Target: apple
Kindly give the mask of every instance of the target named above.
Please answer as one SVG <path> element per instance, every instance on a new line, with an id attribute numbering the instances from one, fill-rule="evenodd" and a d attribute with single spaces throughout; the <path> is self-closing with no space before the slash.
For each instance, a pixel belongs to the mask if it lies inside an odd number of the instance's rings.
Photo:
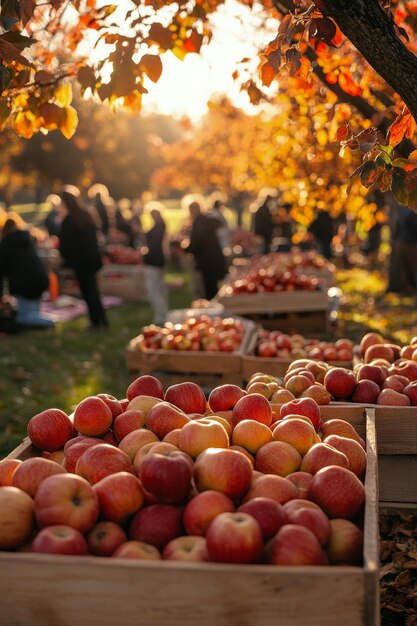
<path id="1" fill-rule="evenodd" d="M 273 440 L 280 441 L 290 444 L 298 451 L 301 456 L 304 456 L 309 449 L 314 445 L 316 433 L 313 426 L 301 419 L 294 418 L 294 419 L 281 420 L 277 425 L 272 432 Z"/>
<path id="2" fill-rule="evenodd" d="M 273 393 L 268 383 L 264 382 L 256 381 L 258 382 L 253 382 L 248 384 L 246 390 L 247 394 L 259 394 L 263 396 L 269 400 L 273 394 Z"/>
<path id="3" fill-rule="evenodd" d="M 266 555 L 268 563 L 276 565 L 319 565 L 323 564 L 323 555 L 321 546 L 317 538 L 313 532 L 306 527 L 290 523 L 282 526 L 278 532 L 269 542 L 266 547 Z"/>
<path id="4" fill-rule="evenodd" d="M 124 399 L 120 399 L 119 402 L 122 408 L 122 410 L 123 412 L 127 410 L 128 408 L 129 403 L 130 401 L 126 398 L 122 398 Z"/>
<path id="5" fill-rule="evenodd" d="M 133 473 L 133 466 L 128 456 L 120 449 L 108 444 L 97 444 L 94 446 L 90 447 L 85 450 L 78 460 L 75 469 L 75 473 L 89 481 L 92 485 L 96 483 L 106 476 L 119 472 L 126 472 Z"/>
<path id="6" fill-rule="evenodd" d="M 320 506 L 314 502 L 307 499 L 296 498 L 286 502 L 283 507 L 287 515 L 288 516 L 292 515 L 293 512 L 299 509 L 303 509 L 307 508 L 317 510 L 321 510 Z"/>
<path id="7" fill-rule="evenodd" d="M 90 396 L 81 401 L 77 406 L 74 413 L 74 427 L 81 434 L 94 437 L 104 435 L 112 425 L 113 419 L 112 411 L 104 401 L 96 396 Z"/>
<path id="8" fill-rule="evenodd" d="M 226 431 L 229 441 L 233 431 L 233 426 L 231 422 L 227 418 L 223 416 L 210 413 L 204 417 L 199 416 L 198 417 L 196 413 L 196 419 L 202 421 L 200 422 L 214 421 L 222 425 Z"/>
<path id="9" fill-rule="evenodd" d="M 193 476 L 196 488 L 199 492 L 213 489 L 225 494 L 233 500 L 242 497 L 248 490 L 251 484 L 252 478 L 252 467 L 250 462 L 245 455 L 240 452 L 235 450 L 214 448 L 209 448 L 198 456 L 195 462 L 193 470 Z"/>
<path id="10" fill-rule="evenodd" d="M 0 486 L 13 486 L 13 477 L 18 467 L 22 464 L 22 460 L 18 459 L 6 459 L 0 461 Z"/>
<path id="11" fill-rule="evenodd" d="M 322 406 L 326 405 L 330 403 L 332 398 L 331 395 L 321 383 L 316 382 L 310 386 L 301 393 L 301 398 L 310 398 L 316 401 L 318 405 Z"/>
<path id="12" fill-rule="evenodd" d="M 273 441 L 266 444 L 259 449 L 256 455 L 255 462 L 255 469 L 267 474 L 275 474 L 284 477 L 291 473 L 300 469 L 302 459 L 298 451 L 291 445 L 287 443 L 279 441 Z"/>
<path id="13" fill-rule="evenodd" d="M 343 349 L 347 349 L 352 350 L 353 348 L 353 343 L 350 339 L 346 338 L 341 338 L 336 340 L 334 344 L 336 349 L 338 350 Z"/>
<path id="14" fill-rule="evenodd" d="M 349 461 L 346 455 L 327 443 L 317 443 L 312 446 L 303 458 L 301 466 L 301 471 L 304 471 L 314 475 L 321 469 L 330 465 L 335 465 L 346 468 L 349 468 Z"/>
<path id="15" fill-rule="evenodd" d="M 383 337 L 379 333 L 373 332 L 365 334 L 362 338 L 360 342 L 360 350 L 362 357 L 365 355 L 366 351 L 370 346 L 379 344 L 383 344 L 385 341 Z"/>
<path id="16" fill-rule="evenodd" d="M 164 443 L 168 443 L 174 445 L 178 450 L 179 448 L 179 437 L 182 429 L 178 428 L 171 431 L 165 435 L 165 436 L 162 441 Z"/>
<path id="17" fill-rule="evenodd" d="M 143 506 L 145 498 L 141 484 L 138 478 L 130 473 L 122 471 L 110 475 L 103 478 L 93 485 L 93 490 L 97 497 L 100 510 L 100 517 L 105 520 L 123 524 Z"/>
<path id="18" fill-rule="evenodd" d="M 97 523 L 88 533 L 86 537 L 89 553 L 90 553 L 96 556 L 111 556 L 116 549 L 122 544 L 126 542 L 127 538 L 126 534 L 119 524 L 106 520 Z"/>
<path id="19" fill-rule="evenodd" d="M 310 398 L 300 398 L 288 402 L 281 406 L 280 412 L 280 416 L 282 419 L 287 415 L 293 414 L 302 415 L 309 417 L 313 425 L 316 430 L 320 427 L 321 419 L 320 407 L 314 399 Z"/>
<path id="20" fill-rule="evenodd" d="M 349 469 L 361 479 L 364 477 L 366 471 L 367 459 L 366 453 L 363 447 L 355 440 L 337 435 L 330 435 L 324 439 L 324 443 L 328 444 L 345 454 L 349 461 Z"/>
<path id="21" fill-rule="evenodd" d="M 213 419 L 203 418 L 204 419 L 191 420 L 181 428 L 179 436 L 179 449 L 186 453 L 194 459 L 207 448 L 229 448 L 229 436 L 224 426 L 220 423 Z"/>
<path id="22" fill-rule="evenodd" d="M 174 445 L 166 442 L 161 442 L 153 442 L 146 444 L 140 448 L 135 456 L 133 463 L 134 470 L 137 475 L 139 475 L 140 468 L 142 463 L 146 456 L 152 452 L 163 454 L 170 452 L 180 452 L 178 448 Z M 182 452 L 181 453 L 189 462 L 192 467 L 192 460 L 189 456 Z"/>
<path id="23" fill-rule="evenodd" d="M 330 520 L 320 508 L 314 509 L 310 507 L 304 507 L 300 506 L 292 510 L 284 512 L 288 519 L 288 523 L 303 526 L 309 529 L 317 538 L 322 547 L 328 543 L 331 532 Z"/>
<path id="24" fill-rule="evenodd" d="M 406 345 L 408 346 L 403 346 L 400 351 L 400 355 L 399 355 L 401 359 L 412 359 L 413 352 L 415 351 L 416 347 L 415 345 Z"/>
<path id="25" fill-rule="evenodd" d="M 338 418 L 334 418 L 323 423 L 321 431 L 321 435 L 323 440 L 330 435 L 334 434 L 356 440 L 365 448 L 365 444 L 364 440 L 360 437 L 354 427 L 348 422 L 344 420 Z"/>
<path id="26" fill-rule="evenodd" d="M 251 419 L 266 424 L 268 427 L 272 422 L 272 409 L 267 399 L 263 395 L 256 393 L 249 394 L 241 398 L 236 404 L 233 409 L 233 421 L 235 425 L 246 419 Z"/>
<path id="27" fill-rule="evenodd" d="M 183 517 L 183 522 L 186 530 L 189 535 L 205 535 L 208 527 L 213 519 L 222 512 L 233 512 L 235 509 L 233 501 L 227 496 L 219 491 L 212 490 L 208 490 L 197 494 L 188 502 L 184 510 Z"/>
<path id="28" fill-rule="evenodd" d="M 354 524 L 350 521 L 345 519 L 331 519 L 330 524 L 331 531 L 329 541 L 326 547 L 326 552 L 330 563 L 337 565 L 359 565 L 362 563 L 363 541 L 363 532 Z"/>
<path id="29" fill-rule="evenodd" d="M 405 386 L 403 390 L 403 392 L 409 399 L 412 406 L 417 406 L 417 381 L 412 381 L 412 382 Z M 1 483 L 1 462 L 0 464 L 0 485 Z"/>
<path id="30" fill-rule="evenodd" d="M 272 499 L 281 504 L 283 504 L 290 500 L 297 498 L 298 494 L 296 486 L 286 478 L 277 475 L 260 473 L 258 477 L 254 478 L 251 486 L 247 492 L 243 500 L 245 502 L 258 497 L 267 497 Z"/>
<path id="31" fill-rule="evenodd" d="M 298 495 L 296 497 L 299 499 L 308 499 L 308 492 L 312 479 L 312 475 L 308 472 L 298 471 L 287 475 L 286 479 L 293 483 L 296 487 L 298 491 Z"/>
<path id="32" fill-rule="evenodd" d="M 352 398 L 352 402 L 356 403 L 375 404 L 377 399 L 380 392 L 380 388 L 376 382 L 363 378 L 362 378 L 357 384 L 353 393 Z"/>
<path id="33" fill-rule="evenodd" d="M 390 363 L 394 363 L 395 357 L 394 351 L 389 345 L 381 344 L 377 344 L 369 347 L 367 349 L 364 356 L 364 362 L 369 364 L 375 359 L 384 359 Z"/>
<path id="34" fill-rule="evenodd" d="M 187 381 L 172 385 L 165 391 L 165 401 L 171 403 L 182 410 L 185 413 L 199 413 L 203 414 L 206 408 L 206 400 L 205 395 L 200 386 L 195 383 Z"/>
<path id="35" fill-rule="evenodd" d="M 321 469 L 314 475 L 309 492 L 309 498 L 320 506 L 329 518 L 335 518 L 352 519 L 362 510 L 365 500 L 365 488 L 357 476 L 351 471 L 343 467 L 333 465 Z"/>
<path id="36" fill-rule="evenodd" d="M 34 500 L 35 514 L 39 528 L 58 524 L 66 524 L 84 533 L 91 529 L 96 522 L 99 512 L 99 505 L 97 497 L 89 483 L 81 477 L 70 473 L 65 473 L 48 477 L 39 486 Z"/>
<path id="37" fill-rule="evenodd" d="M 277 348 L 276 344 L 272 341 L 260 341 L 256 347 L 256 354 L 261 357 L 271 358 L 277 356 Z"/>
<path id="38" fill-rule="evenodd" d="M 254 517 L 246 513 L 236 512 L 226 512 L 220 514 L 211 522 L 206 535 L 208 555 L 210 561 L 228 563 L 255 563 L 259 561 L 263 550 L 263 538 L 261 529 L 259 524 Z"/>
<path id="39" fill-rule="evenodd" d="M 192 474 L 192 469 L 189 462 L 181 452 L 177 451 L 170 451 L 163 453 L 157 453 L 152 451 L 144 458 L 139 470 L 139 477 L 144 489 L 152 495 L 157 502 L 168 504 L 180 504 L 185 502 L 190 491 Z"/>
<path id="40" fill-rule="evenodd" d="M 283 404 L 295 399 L 295 397 L 291 392 L 286 389 L 279 389 L 272 395 L 270 401 L 279 404 Z"/>
<path id="41" fill-rule="evenodd" d="M 142 375 L 135 379 L 128 387 L 126 392 L 126 396 L 129 401 L 133 400 L 135 397 L 144 395 L 161 399 L 164 400 L 164 390 L 161 381 L 152 375 Z"/>
<path id="42" fill-rule="evenodd" d="M 27 428 L 28 435 L 34 446 L 41 450 L 52 452 L 63 447 L 68 440 L 72 438 L 73 434 L 73 425 L 67 414 L 59 409 L 51 408 L 43 411 L 37 414 L 30 419 Z"/>
<path id="43" fill-rule="evenodd" d="M 409 379 L 404 376 L 397 374 L 393 374 L 388 376 L 384 382 L 382 388 L 383 389 L 387 388 L 392 389 L 399 392 L 402 392 L 405 386 L 409 384 Z"/>
<path id="44" fill-rule="evenodd" d="M 348 399 L 353 393 L 357 383 L 355 374 L 350 370 L 343 368 L 333 367 L 327 371 L 324 380 L 324 386 L 333 397 L 335 400 Z"/>
<path id="45" fill-rule="evenodd" d="M 128 434 L 133 431 L 140 429 L 145 426 L 146 420 L 145 414 L 141 411 L 132 409 L 121 413 L 115 419 L 113 425 L 113 432 L 118 443 Z"/>
<path id="46" fill-rule="evenodd" d="M 66 473 L 66 469 L 61 465 L 53 461 L 40 457 L 33 457 L 23 461 L 17 469 L 13 477 L 13 486 L 14 486 L 24 491 L 33 498 L 35 497 L 37 489 L 43 480 L 52 475 Z"/>
<path id="47" fill-rule="evenodd" d="M 234 445 L 241 446 L 252 454 L 256 454 L 260 447 L 272 440 L 272 433 L 270 427 L 263 423 L 250 419 L 240 421 L 234 428 L 232 435 L 232 444 Z"/>
<path id="48" fill-rule="evenodd" d="M 148 560 L 161 560 L 162 556 L 159 550 L 154 546 L 141 541 L 129 540 L 117 547 L 111 556 L 114 558 Z"/>
<path id="49" fill-rule="evenodd" d="M 118 447 L 129 457 L 130 461 L 133 461 L 138 451 L 144 446 L 150 443 L 154 443 L 159 442 L 158 438 L 154 433 L 147 429 L 142 428 L 131 432 L 126 435 L 119 443 Z"/>
<path id="50" fill-rule="evenodd" d="M 27 493 L 16 487 L 10 486 L 2 486 L 0 489 L 0 550 L 12 550 L 24 545 L 30 539 L 34 525 L 34 504 L 32 499 Z"/>
<path id="51" fill-rule="evenodd" d="M 161 440 L 172 430 L 183 427 L 191 419 L 181 409 L 168 402 L 161 402 L 150 409 L 146 417 L 146 427 L 150 430 Z"/>
<path id="52" fill-rule="evenodd" d="M 119 446 L 118 445 L 118 442 L 115 437 L 112 430 L 110 429 L 99 439 L 104 443 L 106 443 L 115 447 Z"/>
<path id="53" fill-rule="evenodd" d="M 166 544 L 176 537 L 183 535 L 182 516 L 181 508 L 166 504 L 151 504 L 138 512 L 132 519 L 129 530 L 129 538 L 138 541 L 144 542 L 152 545 L 162 550 Z"/>
<path id="54" fill-rule="evenodd" d="M 105 402 L 110 409 L 112 413 L 113 419 L 114 419 L 124 411 L 120 403 L 113 395 L 105 393 L 100 393 L 96 395 Z"/>
<path id="55" fill-rule="evenodd" d="M 411 381 L 417 380 L 417 363 L 413 360 L 405 360 L 395 364 L 391 365 L 389 369 L 389 374 L 398 374 L 406 377 Z"/>
<path id="56" fill-rule="evenodd" d="M 209 394 L 208 403 L 211 410 L 216 413 L 219 411 L 224 411 L 233 409 L 238 400 L 246 394 L 246 392 L 238 386 L 233 384 L 224 384 L 213 389 Z"/>
<path id="57" fill-rule="evenodd" d="M 164 560 L 173 560 L 193 562 L 203 562 L 209 560 L 207 547 L 207 543 L 205 537 L 189 535 L 178 537 L 172 540 L 164 547 L 162 555 Z"/>
<path id="58" fill-rule="evenodd" d="M 87 437 L 77 437 L 67 443 L 75 442 L 74 444 L 65 448 L 64 455 L 64 461 L 63 465 L 65 469 L 69 472 L 75 473 L 75 468 L 79 458 L 83 454 L 85 450 L 95 445 L 101 444 L 103 442 L 99 438 Z"/>
<path id="59" fill-rule="evenodd" d="M 83 555 L 87 554 L 88 547 L 85 539 L 80 531 L 70 526 L 62 524 L 55 524 L 42 529 L 35 537 L 32 544 L 32 552 L 37 553 L 61 554 L 72 555 Z"/>
<path id="60" fill-rule="evenodd" d="M 378 405 L 403 406 L 410 406 L 411 404 L 410 398 L 407 395 L 388 388 L 384 388 L 379 394 L 377 398 L 376 403 Z"/>
<path id="61" fill-rule="evenodd" d="M 293 394 L 297 399 L 301 394 L 305 390 L 313 384 L 314 380 L 312 382 L 311 377 L 301 374 L 296 374 L 292 376 L 287 380 L 285 384 L 285 388 Z"/>
<path id="62" fill-rule="evenodd" d="M 276 534 L 281 527 L 287 522 L 287 516 L 281 504 L 272 498 L 264 497 L 256 497 L 241 504 L 237 510 L 237 512 L 249 514 L 257 521 L 260 527 L 264 541 L 268 541 L 272 536 Z"/>
<path id="63" fill-rule="evenodd" d="M 145 395 L 141 395 L 133 398 L 128 404 L 125 410 L 139 410 L 143 412 L 146 416 L 150 409 L 157 404 L 159 404 L 163 399 Z"/>

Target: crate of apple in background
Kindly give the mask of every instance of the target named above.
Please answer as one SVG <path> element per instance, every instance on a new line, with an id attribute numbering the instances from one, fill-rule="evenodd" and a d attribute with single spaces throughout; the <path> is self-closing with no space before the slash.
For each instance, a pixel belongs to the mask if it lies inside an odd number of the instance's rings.
<path id="1" fill-rule="evenodd" d="M 29 438 L 0 465 L 0 612 L 3 621 L 19 626 L 45 626 L 50 618 L 64 626 L 87 622 L 108 626 L 118 622 L 131 626 L 165 623 L 175 626 L 245 623 L 249 619 L 254 626 L 274 626 L 278 617 L 285 626 L 305 624 L 353 626 L 378 625 L 378 536 L 376 443 L 373 416 L 357 407 L 345 420 L 329 418 L 311 398 L 285 404 L 277 411 L 261 394 L 248 394 L 233 384 L 215 388 L 207 399 L 196 383 L 188 381 L 164 390 L 159 380 L 147 375 L 134 381 L 122 401 L 106 394 L 84 398 L 76 408 L 71 421 L 60 409 L 49 409 L 33 417 L 28 424 Z"/>
<path id="2" fill-rule="evenodd" d="M 141 334 L 130 341 L 125 352 L 127 367 L 130 373 L 157 374 L 163 381 L 165 386 L 193 377 L 205 388 L 211 388 L 225 382 L 242 384 L 241 359 L 247 349 L 252 335 L 255 331 L 255 325 L 251 321 L 221 314 L 208 315 L 204 313 L 196 316 L 191 316 L 178 323 L 167 322 L 163 327 L 152 325 L 144 327 Z"/>
<path id="3" fill-rule="evenodd" d="M 270 331 L 261 328 L 256 335 L 252 337 L 248 352 L 242 358 L 242 370 L 243 378 L 246 382 L 254 374 L 260 371 L 277 376 L 284 376 L 291 362 L 298 359 L 306 357 L 316 360 L 326 362 L 348 368 L 353 368 L 353 342 L 346 338 L 341 338 L 333 342 L 312 338 L 308 338 L 298 333 L 290 335 L 279 330 Z"/>
<path id="4" fill-rule="evenodd" d="M 99 290 L 102 295 L 114 296 L 133 301 L 145 299 L 146 297 L 144 278 L 144 269 L 142 265 L 117 264 L 105 264 L 101 270 L 97 273 L 97 279 Z M 79 286 L 73 271 L 67 268 L 62 268 L 59 273 L 59 288 L 61 294 L 77 297 L 81 297 Z"/>

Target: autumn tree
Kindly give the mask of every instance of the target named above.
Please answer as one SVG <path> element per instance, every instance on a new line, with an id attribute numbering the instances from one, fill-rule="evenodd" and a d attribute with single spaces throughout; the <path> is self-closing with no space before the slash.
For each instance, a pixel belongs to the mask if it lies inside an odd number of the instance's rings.
<path id="1" fill-rule="evenodd" d="M 121 104 L 137 112 L 152 82 L 157 82 L 163 69 L 161 58 L 168 51 L 181 58 L 190 53 L 198 53 L 211 39 L 211 17 L 226 0 L 135 0 L 103 5 L 95 0 L 52 0 L 38 3 L 34 0 L 1 0 L 0 77 L 2 92 L 0 123 L 4 126 L 10 122 L 23 137 L 58 128 L 68 138 L 74 131 L 78 119 L 71 102 L 70 78 L 77 79 L 82 89 L 115 106 Z M 416 3 L 400 0 L 239 0 L 248 10 L 264 15 L 264 24 L 276 19 L 277 31 L 265 49 L 260 51 L 259 76 L 244 76 L 242 84 L 253 102 L 262 100 L 264 86 L 270 85 L 286 71 L 300 80 L 299 88 L 316 80 L 372 122 L 363 134 L 355 135 L 347 122 L 341 126 L 338 138 L 347 149 L 358 149 L 365 159 L 356 172 L 365 186 L 379 185 L 383 190 L 392 187 L 400 200 L 416 207 L 417 159 L 411 146 L 404 148 L 404 141 L 413 139 L 417 114 L 417 60 L 415 54 Z"/>

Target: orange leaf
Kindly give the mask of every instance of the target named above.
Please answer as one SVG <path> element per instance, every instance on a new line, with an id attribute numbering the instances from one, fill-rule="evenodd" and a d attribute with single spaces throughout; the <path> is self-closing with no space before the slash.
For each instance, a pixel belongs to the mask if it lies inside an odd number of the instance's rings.
<path id="1" fill-rule="evenodd" d="M 139 68 L 155 83 L 159 80 L 163 68 L 161 58 L 157 55 L 145 54 L 141 59 L 139 63 Z"/>
<path id="2" fill-rule="evenodd" d="M 351 76 L 348 72 L 338 74 L 338 82 L 341 89 L 350 95 L 354 96 L 358 96 L 361 92 L 361 88 L 354 82 Z"/>
<path id="3" fill-rule="evenodd" d="M 338 141 L 344 141 L 346 138 L 348 134 L 349 130 L 349 124 L 346 122 L 338 128 L 336 133 L 336 137 Z"/>
<path id="4" fill-rule="evenodd" d="M 404 138 L 408 137 L 408 138 L 412 137 L 416 129 L 416 123 L 406 106 L 403 110 L 397 117 L 393 123 L 390 127 L 388 133 L 388 141 L 389 145 L 394 147 L 400 143 Z"/>
<path id="5" fill-rule="evenodd" d="M 163 49 L 167 50 L 172 49 L 173 45 L 173 41 L 171 32 L 167 28 L 163 27 L 160 23 L 153 23 L 150 28 L 149 34 L 149 38 L 150 42 L 156 43 Z"/>

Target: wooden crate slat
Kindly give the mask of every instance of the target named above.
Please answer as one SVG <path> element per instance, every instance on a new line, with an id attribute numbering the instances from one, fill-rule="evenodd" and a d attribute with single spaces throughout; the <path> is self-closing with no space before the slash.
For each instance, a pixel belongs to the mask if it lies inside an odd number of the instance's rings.
<path id="1" fill-rule="evenodd" d="M 417 509 L 417 455 L 390 455 L 380 454 L 378 458 L 379 462 L 379 499 L 383 502 L 413 503 Z"/>
<path id="2" fill-rule="evenodd" d="M 322 290 L 312 291 L 293 291 L 245 294 L 231 294 L 229 286 L 225 285 L 220 290 L 216 297 L 216 301 L 223 305 L 229 313 L 243 314 L 285 313 L 304 311 L 327 311 L 329 305 L 326 292 Z"/>

